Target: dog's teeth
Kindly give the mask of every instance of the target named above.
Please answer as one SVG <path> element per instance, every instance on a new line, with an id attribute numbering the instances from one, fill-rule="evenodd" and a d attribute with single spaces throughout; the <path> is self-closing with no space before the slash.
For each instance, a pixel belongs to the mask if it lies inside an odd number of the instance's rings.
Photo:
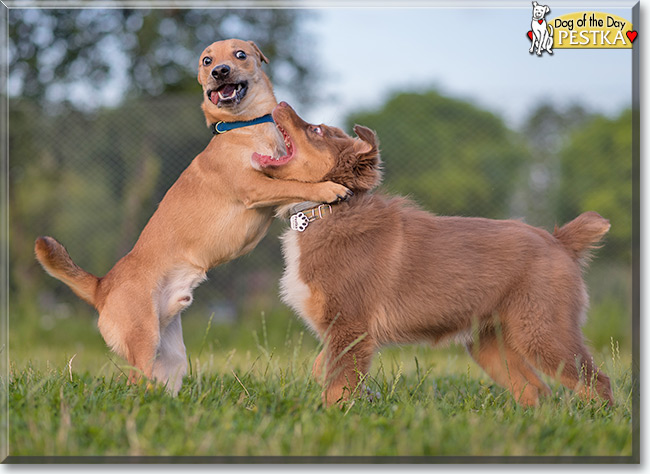
<path id="1" fill-rule="evenodd" d="M 222 92 L 220 91 L 218 91 L 218 93 L 219 97 L 223 100 L 229 99 L 235 96 L 237 92 L 236 90 L 233 90 L 232 94 L 231 94 L 228 96 L 224 96 Z"/>

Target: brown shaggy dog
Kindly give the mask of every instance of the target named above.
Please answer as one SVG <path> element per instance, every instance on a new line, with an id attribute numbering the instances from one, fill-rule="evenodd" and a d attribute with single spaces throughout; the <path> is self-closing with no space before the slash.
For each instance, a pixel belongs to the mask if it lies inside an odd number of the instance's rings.
<path id="1" fill-rule="evenodd" d="M 282 297 L 324 341 L 324 348 L 314 363 L 313 372 L 325 385 L 323 400 L 329 405 L 349 396 L 359 384 L 360 375 L 368 371 L 374 351 L 383 344 L 425 342 L 435 343 L 451 338 L 464 343 L 474 360 L 499 384 L 509 389 L 520 404 L 532 405 L 551 392 L 533 368 L 556 378 L 588 399 L 598 395 L 613 404 L 609 378 L 598 369 L 584 343 L 580 327 L 584 322 L 588 299 L 581 273 L 581 262 L 610 227 L 609 222 L 594 212 L 586 212 L 551 234 L 518 221 L 436 216 L 424 211 L 405 198 L 369 193 L 381 181 L 379 153 L 374 132 L 355 125 L 356 139 L 336 128 L 306 123 L 284 102 L 273 111 L 275 122 L 290 143 L 288 156 L 276 158 L 256 153 L 253 158 L 258 167 L 270 176 L 316 182 L 327 179 L 344 185 L 356 193 L 349 201 L 330 206 L 306 203 L 283 208 L 292 218 L 292 228 L 283 235 L 283 250 L 287 268 L 281 282 Z"/>

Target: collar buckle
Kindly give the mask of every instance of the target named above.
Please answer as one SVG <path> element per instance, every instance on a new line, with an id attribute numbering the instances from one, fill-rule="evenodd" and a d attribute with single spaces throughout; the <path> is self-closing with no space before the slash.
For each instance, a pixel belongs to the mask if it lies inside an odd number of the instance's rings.
<path id="1" fill-rule="evenodd" d="M 329 214 L 333 213 L 331 204 L 319 204 L 319 205 L 298 211 L 290 217 L 290 223 L 291 229 L 296 230 L 300 232 L 304 232 L 308 225 L 312 222 L 319 219 L 323 219 L 327 214 L 325 211 L 329 210 Z"/>
<path id="2" fill-rule="evenodd" d="M 332 208 L 330 204 L 320 204 L 317 209 L 318 213 L 318 218 L 322 219 L 323 217 L 323 216 L 322 212 L 323 208 L 327 208 L 329 210 L 329 214 L 332 214 Z"/>

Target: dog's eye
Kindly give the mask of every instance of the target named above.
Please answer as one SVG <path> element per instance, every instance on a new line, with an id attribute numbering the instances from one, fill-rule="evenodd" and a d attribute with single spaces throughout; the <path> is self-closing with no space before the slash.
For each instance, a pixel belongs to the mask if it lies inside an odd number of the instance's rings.
<path id="1" fill-rule="evenodd" d="M 319 135 L 322 136 L 323 134 L 322 130 L 320 126 L 311 126 L 310 129 L 310 131 Z"/>
<path id="2" fill-rule="evenodd" d="M 207 57 L 203 58 L 203 64 L 204 66 L 208 66 L 212 63 L 212 59 L 210 57 Z"/>
<path id="3" fill-rule="evenodd" d="M 243 60 L 247 57 L 245 52 L 240 50 L 240 51 L 235 52 L 235 57 L 238 59 Z"/>

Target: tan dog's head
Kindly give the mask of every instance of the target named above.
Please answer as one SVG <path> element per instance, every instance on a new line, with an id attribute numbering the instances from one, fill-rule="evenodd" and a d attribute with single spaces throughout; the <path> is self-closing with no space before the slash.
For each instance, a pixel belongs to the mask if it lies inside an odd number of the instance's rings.
<path id="1" fill-rule="evenodd" d="M 271 83 L 261 67 L 262 62 L 269 62 L 253 41 L 244 41 L 236 39 L 230 39 L 213 43 L 204 50 L 199 60 L 198 81 L 203 87 L 203 101 L 202 106 L 208 125 L 220 121 L 249 120 L 269 113 L 277 102 L 274 96 Z"/>
<path id="2" fill-rule="evenodd" d="M 366 127 L 355 125 L 354 130 L 358 138 L 350 137 L 338 128 L 324 125 L 314 125 L 303 121 L 287 103 L 281 102 L 273 111 L 273 117 L 277 127 L 284 136 L 287 156 L 275 157 L 254 153 L 251 159 L 253 167 L 275 178 L 296 180 L 306 182 L 332 181 L 340 184 L 355 192 L 363 192 L 372 189 L 381 182 L 381 162 L 375 133 Z"/>

